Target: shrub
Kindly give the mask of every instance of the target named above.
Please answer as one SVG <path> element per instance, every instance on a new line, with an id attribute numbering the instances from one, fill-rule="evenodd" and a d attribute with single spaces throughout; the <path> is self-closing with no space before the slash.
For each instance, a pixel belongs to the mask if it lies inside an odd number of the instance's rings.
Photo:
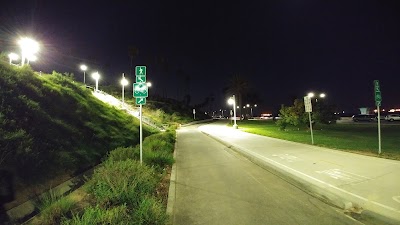
<path id="1" fill-rule="evenodd" d="M 126 205 L 123 205 L 107 209 L 103 208 L 98 205 L 94 207 L 90 207 L 86 208 L 82 215 L 74 215 L 72 219 L 66 219 L 60 222 L 63 225 L 82 225 L 103 224 L 131 224 L 131 218 L 128 212 Z"/>
<path id="2" fill-rule="evenodd" d="M 166 224 L 168 217 L 166 213 L 165 209 L 159 201 L 155 200 L 155 198 L 153 197 L 145 197 L 140 203 L 138 207 L 134 212 L 133 215 L 133 224 L 142 225 L 152 224 L 153 225 Z"/>
<path id="3" fill-rule="evenodd" d="M 140 163 L 129 159 L 124 161 L 115 161 L 107 160 L 100 168 L 96 169 L 91 181 L 88 189 L 89 193 L 92 193 L 99 204 L 103 206 L 111 206 L 126 203 L 128 207 L 134 207 L 138 205 L 143 196 L 154 193 L 159 179 L 155 174 L 154 169 L 144 165 L 140 165 Z"/>
<path id="4" fill-rule="evenodd" d="M 49 192 L 42 197 L 37 205 L 40 211 L 40 215 L 39 218 L 40 224 L 58 224 L 61 219 L 61 218 L 66 216 L 70 211 L 73 206 L 74 203 L 70 198 L 66 197 L 62 197 L 61 195 L 57 195 L 54 191 L 50 190 Z"/>
<path id="5" fill-rule="evenodd" d="M 119 147 L 113 150 L 108 153 L 107 160 L 114 161 L 121 161 L 129 159 L 139 159 L 140 157 L 139 147 L 137 146 L 135 147 Z"/>
<path id="6" fill-rule="evenodd" d="M 167 152 L 147 151 L 146 150 L 143 154 L 143 161 L 148 165 L 150 165 L 154 167 L 158 172 L 161 172 L 167 165 L 172 166 L 172 165 L 174 162 L 175 161 L 172 154 Z"/>

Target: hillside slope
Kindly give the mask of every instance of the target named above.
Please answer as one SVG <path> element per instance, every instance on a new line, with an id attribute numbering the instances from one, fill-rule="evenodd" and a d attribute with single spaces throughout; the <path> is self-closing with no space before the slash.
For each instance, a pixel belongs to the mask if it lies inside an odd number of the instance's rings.
<path id="1" fill-rule="evenodd" d="M 92 96 L 92 93 L 80 84 L 76 83 L 71 79 L 56 73 L 39 75 L 35 73 L 28 67 L 19 68 L 0 62 L 0 169 L 6 169 L 14 172 L 19 180 L 29 180 L 38 179 L 56 174 L 61 170 L 73 172 L 96 163 L 109 151 L 119 146 L 135 146 L 138 142 L 138 120 L 125 113 L 107 105 Z M 144 129 L 144 136 L 149 135 L 152 131 Z"/>

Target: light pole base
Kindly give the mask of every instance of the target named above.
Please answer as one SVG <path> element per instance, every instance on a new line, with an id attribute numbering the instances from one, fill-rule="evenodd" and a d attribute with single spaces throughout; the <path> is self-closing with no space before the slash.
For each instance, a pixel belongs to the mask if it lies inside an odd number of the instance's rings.
<path id="1" fill-rule="evenodd" d="M 233 127 L 234 129 L 238 129 L 238 125 L 236 124 L 234 124 Z"/>

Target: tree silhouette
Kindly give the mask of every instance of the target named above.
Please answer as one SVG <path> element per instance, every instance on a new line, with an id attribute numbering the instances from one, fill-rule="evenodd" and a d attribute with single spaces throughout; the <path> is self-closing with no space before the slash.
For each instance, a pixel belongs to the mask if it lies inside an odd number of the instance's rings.
<path id="1" fill-rule="evenodd" d="M 239 74 L 234 74 L 230 80 L 229 78 L 229 82 L 227 87 L 225 88 L 224 89 L 225 94 L 233 95 L 234 94 L 238 103 L 237 106 L 239 106 L 238 109 L 239 109 L 237 114 L 241 116 L 242 115 L 243 99 L 244 95 L 248 92 L 249 88 L 249 83 Z"/>

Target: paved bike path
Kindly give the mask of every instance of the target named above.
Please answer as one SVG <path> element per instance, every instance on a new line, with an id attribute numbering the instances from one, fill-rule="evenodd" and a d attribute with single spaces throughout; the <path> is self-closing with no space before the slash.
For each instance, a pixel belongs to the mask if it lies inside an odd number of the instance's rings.
<path id="1" fill-rule="evenodd" d="M 296 181 L 308 190 L 340 207 L 362 213 L 400 222 L 400 161 L 377 158 L 339 151 L 262 136 L 248 133 L 228 127 L 226 123 L 218 122 L 198 127 L 201 131 L 215 138 L 245 155 L 257 163 L 274 169 Z"/>

